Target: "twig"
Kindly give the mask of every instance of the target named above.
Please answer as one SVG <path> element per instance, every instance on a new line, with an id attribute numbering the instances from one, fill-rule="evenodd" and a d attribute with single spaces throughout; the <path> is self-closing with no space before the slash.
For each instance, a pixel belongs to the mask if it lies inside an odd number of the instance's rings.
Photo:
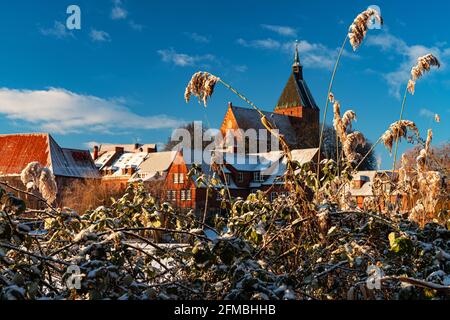
<path id="1" fill-rule="evenodd" d="M 323 120 L 322 121 L 322 127 L 320 132 L 319 143 L 319 150 L 317 166 L 317 170 L 316 175 L 317 173 L 316 188 L 316 201 L 318 201 L 319 197 L 319 175 L 320 169 L 321 151 L 323 136 L 326 120 L 327 112 L 329 104 L 329 96 L 332 90 L 335 77 L 340 60 L 344 50 L 346 44 L 349 38 L 348 33 L 343 43 L 336 61 L 332 75 L 329 85 L 326 101 Z"/>
<path id="2" fill-rule="evenodd" d="M 167 250 L 157 245 L 151 241 L 146 238 L 139 235 L 135 234 L 131 232 L 123 231 L 124 234 L 138 239 L 151 246 L 152 247 L 165 253 L 167 252 Z"/>
<path id="3" fill-rule="evenodd" d="M 396 165 L 397 159 L 397 155 L 399 143 L 399 134 L 397 133 L 396 139 L 396 143 L 394 155 L 393 169 L 392 169 L 394 172 Z M 408 92 L 408 88 L 406 88 L 405 91 L 403 100 L 401 108 L 400 116 L 399 121 L 403 120 L 403 116 L 404 110 L 405 105 Z"/>
<path id="4" fill-rule="evenodd" d="M 349 262 L 346 260 L 344 261 L 342 261 L 332 266 L 328 269 L 314 276 L 316 277 L 313 278 L 317 279 L 323 276 L 340 267 Z"/>
<path id="5" fill-rule="evenodd" d="M 155 261 L 167 271 L 169 271 L 169 273 L 171 269 L 170 269 L 157 258 L 144 250 L 135 246 L 125 243 L 123 244 L 128 247 L 138 251 L 148 256 Z"/>
<path id="6" fill-rule="evenodd" d="M 38 255 L 16 247 L 12 245 L 1 242 L 0 243 L 0 247 L 2 247 L 19 252 L 23 254 L 31 256 L 41 260 L 50 261 L 59 264 L 67 266 L 70 266 L 71 264 L 64 261 L 58 260 L 51 257 L 44 256 Z"/>
<path id="7" fill-rule="evenodd" d="M 444 292 L 446 294 L 450 294 L 450 286 L 445 286 L 438 284 L 426 281 L 413 278 L 411 278 L 403 276 L 390 276 L 386 277 L 382 277 L 381 282 L 392 281 L 398 281 L 411 284 L 412 285 L 424 288 L 431 289 L 438 291 Z"/>
<path id="8" fill-rule="evenodd" d="M 46 200 L 30 192 L 22 190 L 12 186 L 9 184 L 5 182 L 0 181 L 0 185 L 2 185 L 17 192 L 25 194 L 33 197 L 42 202 L 55 213 L 58 214 L 59 214 L 57 210 L 50 205 Z M 44 213 L 52 218 L 56 218 L 56 216 L 49 214 L 51 213 L 46 212 Z"/>
<path id="9" fill-rule="evenodd" d="M 207 241 L 211 241 L 212 242 L 213 241 L 205 236 L 204 236 L 181 230 L 176 230 L 163 228 L 149 227 L 144 227 L 140 228 L 125 228 L 113 229 L 114 232 L 129 231 L 147 231 L 149 230 L 154 231 L 158 231 L 172 233 L 185 234 L 193 236 Z M 109 233 L 107 232 L 103 232 L 105 233 L 100 233 L 99 236 Z"/>

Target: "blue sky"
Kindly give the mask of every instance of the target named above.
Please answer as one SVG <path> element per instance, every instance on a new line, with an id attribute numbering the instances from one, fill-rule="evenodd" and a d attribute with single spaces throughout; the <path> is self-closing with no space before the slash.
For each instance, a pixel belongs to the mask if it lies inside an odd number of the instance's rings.
<path id="1" fill-rule="evenodd" d="M 449 95 L 450 91 L 450 29 L 444 25 L 450 10 L 450 2 L 429 0 L 425 9 L 419 2 L 403 1 L 282 1 L 255 0 L 237 1 L 173 1 L 109 0 L 89 1 L 17 0 L 0 3 L 0 37 L 2 45 L 0 52 L 0 127 L 2 133 L 31 132 L 51 132 L 60 144 L 67 147 L 86 148 L 89 142 L 145 143 L 166 142 L 173 128 L 184 122 L 207 119 L 212 127 L 219 127 L 229 101 L 244 106 L 243 102 L 222 87 L 218 87 L 207 109 L 193 102 L 188 105 L 183 100 L 184 89 L 192 74 L 200 69 L 210 71 L 236 87 L 263 109 L 272 110 L 288 78 L 293 58 L 293 44 L 296 39 L 300 41 L 300 56 L 304 69 L 304 75 L 322 112 L 331 71 L 337 52 L 354 17 L 370 5 L 378 5 L 386 22 L 383 30 L 370 30 L 361 48 L 355 53 L 348 44 L 339 70 L 333 92 L 344 110 L 353 109 L 359 117 L 355 127 L 374 142 L 399 115 L 402 94 L 412 65 L 418 56 L 430 52 L 438 56 L 442 63 L 440 71 L 434 70 L 418 82 L 414 97 L 408 96 L 405 117 L 416 122 L 424 137 L 428 128 L 434 129 L 435 145 L 449 140 L 447 119 L 450 115 Z M 81 30 L 68 31 L 65 27 L 66 9 L 71 3 L 81 7 L 82 21 Z M 387 168 L 393 163 L 387 151 L 380 147 L 377 151 L 382 167 Z M 433 121 L 436 112 L 443 119 L 439 125 Z M 403 142 L 400 151 L 411 146 Z"/>

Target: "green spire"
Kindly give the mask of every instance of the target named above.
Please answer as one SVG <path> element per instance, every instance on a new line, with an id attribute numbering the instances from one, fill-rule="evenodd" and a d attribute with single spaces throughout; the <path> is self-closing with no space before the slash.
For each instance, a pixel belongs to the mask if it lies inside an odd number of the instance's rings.
<path id="1" fill-rule="evenodd" d="M 293 66 L 298 66 L 299 68 L 300 64 L 300 61 L 298 49 L 298 40 L 296 40 L 295 47 L 295 53 L 294 62 Z"/>

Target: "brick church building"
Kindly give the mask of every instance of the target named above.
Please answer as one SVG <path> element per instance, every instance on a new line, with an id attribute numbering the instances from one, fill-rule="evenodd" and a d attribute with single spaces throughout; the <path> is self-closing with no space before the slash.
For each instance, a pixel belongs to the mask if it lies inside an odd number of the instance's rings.
<path id="1" fill-rule="evenodd" d="M 296 49 L 292 71 L 273 112 L 263 112 L 268 120 L 278 129 L 285 139 L 291 149 L 299 149 L 316 148 L 319 144 L 319 132 L 320 110 L 313 97 L 303 76 L 303 67 L 300 62 L 298 47 Z M 221 132 L 223 137 L 232 134 L 235 140 L 243 143 L 242 139 L 250 139 L 242 134 L 249 129 L 255 129 L 257 133 L 257 139 L 260 145 L 265 145 L 260 140 L 266 140 L 268 145 L 267 150 L 257 150 L 253 149 L 253 152 L 270 151 L 270 134 L 268 138 L 260 136 L 260 131 L 265 129 L 261 122 L 259 113 L 254 109 L 238 107 L 229 103 L 227 112 L 221 126 Z M 245 141 L 247 151 L 248 149 L 248 142 Z"/>

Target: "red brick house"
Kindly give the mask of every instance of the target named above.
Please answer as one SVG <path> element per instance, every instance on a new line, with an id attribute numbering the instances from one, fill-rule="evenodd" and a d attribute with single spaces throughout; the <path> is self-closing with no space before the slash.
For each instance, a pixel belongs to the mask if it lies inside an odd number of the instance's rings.
<path id="1" fill-rule="evenodd" d="M 147 187 L 156 197 L 160 197 L 160 201 L 165 201 L 170 203 L 175 207 L 183 209 L 193 209 L 198 212 L 203 211 L 206 204 L 206 186 L 197 180 L 201 174 L 200 172 L 188 178 L 188 174 L 193 167 L 189 157 L 184 156 L 191 151 L 170 151 L 150 154 L 145 161 L 140 164 L 136 172 L 129 181 L 134 182 L 142 181 Z M 217 192 L 208 193 L 208 208 L 213 211 L 220 208 Z M 204 161 L 193 161 L 198 163 L 198 166 L 202 173 L 209 178 L 214 174 L 214 170 Z M 154 190 L 156 185 L 160 190 Z"/>
<path id="2" fill-rule="evenodd" d="M 263 112 L 266 117 L 280 132 L 284 136 L 286 141 L 291 149 L 317 148 L 319 144 L 319 132 L 320 110 L 313 97 L 303 76 L 303 69 L 299 58 L 298 49 L 296 49 L 292 72 L 275 107 L 274 112 Z M 221 131 L 223 138 L 231 134 L 237 142 L 245 143 L 247 152 L 251 149 L 253 150 L 249 152 L 263 152 L 270 151 L 271 138 L 270 134 L 265 136 L 260 136 L 260 130 L 266 130 L 260 120 L 260 115 L 255 109 L 237 107 L 229 103 L 228 109 L 221 126 Z M 248 141 L 249 137 L 243 136 L 243 133 L 249 129 L 255 129 L 257 134 L 256 138 L 261 145 L 268 144 L 267 148 L 260 148 L 255 145 L 249 145 Z"/>
<path id="3" fill-rule="evenodd" d="M 20 174 L 27 165 L 32 162 L 39 162 L 41 165 L 49 168 L 55 176 L 59 192 L 75 181 L 101 178 L 88 150 L 61 148 L 50 134 L 42 133 L 35 134 L 22 134 L 0 135 L 0 181 L 8 182 L 12 186 L 22 189 L 25 189 L 20 179 Z M 33 198 L 29 199 L 22 195 L 19 195 L 29 202 L 30 207 L 35 208 L 39 205 Z M 58 194 L 58 200 L 60 200 L 60 194 Z"/>

